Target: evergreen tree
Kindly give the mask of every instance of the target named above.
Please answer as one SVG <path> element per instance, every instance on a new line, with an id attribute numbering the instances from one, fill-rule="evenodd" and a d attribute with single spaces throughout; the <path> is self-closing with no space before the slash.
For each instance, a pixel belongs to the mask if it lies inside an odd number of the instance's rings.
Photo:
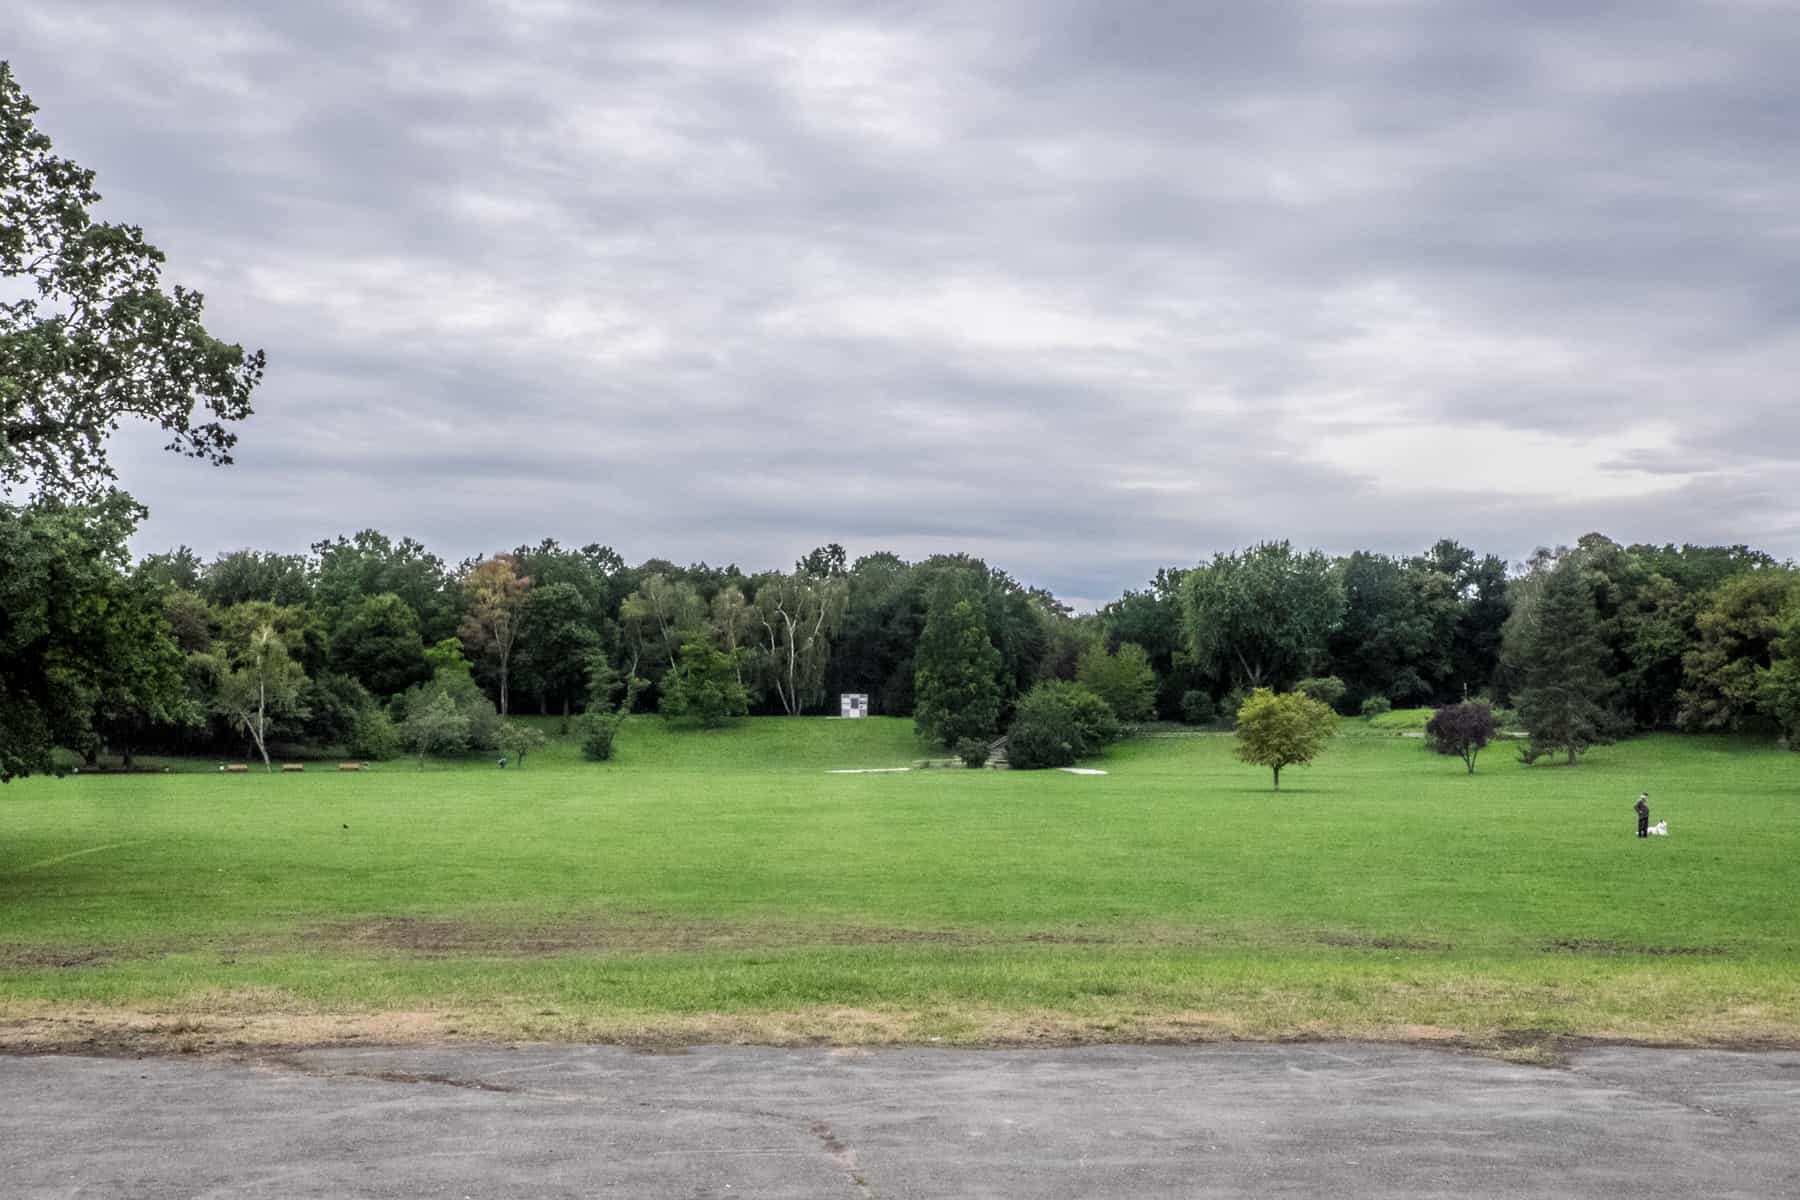
<path id="1" fill-rule="evenodd" d="M 1518 683 L 1516 710 L 1531 738 L 1523 756 L 1527 762 L 1558 752 L 1566 753 L 1570 765 L 1590 746 L 1610 742 L 1615 720 L 1604 703 L 1616 686 L 1606 670 L 1607 654 L 1591 586 L 1576 557 L 1564 556 L 1548 569 L 1540 585 L 1508 620 L 1503 653 Z"/>
<path id="2" fill-rule="evenodd" d="M 915 682 L 915 720 L 920 732 L 951 748 L 966 738 L 991 738 L 998 723 L 1002 699 L 999 677 L 1002 662 L 976 599 L 950 577 L 932 597 L 917 647 Z"/>

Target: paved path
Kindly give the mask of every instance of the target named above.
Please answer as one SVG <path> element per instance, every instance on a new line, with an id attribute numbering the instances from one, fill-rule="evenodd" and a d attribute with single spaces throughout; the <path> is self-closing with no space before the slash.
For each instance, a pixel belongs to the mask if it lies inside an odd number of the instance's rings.
<path id="1" fill-rule="evenodd" d="M 1579 1054 L 1567 1069 L 1546 1070 L 1418 1049 L 1328 1043 L 1317 1046 L 1131 1047 L 1033 1051 L 855 1051 L 707 1048 L 658 1057 L 605 1047 L 332 1049 L 249 1065 L 178 1059 L 0 1058 L 0 1193 L 8 1197 L 345 1196 L 766 1197 L 1418 1196 L 1767 1197 L 1800 1195 L 1800 1055 L 1596 1050 Z"/>

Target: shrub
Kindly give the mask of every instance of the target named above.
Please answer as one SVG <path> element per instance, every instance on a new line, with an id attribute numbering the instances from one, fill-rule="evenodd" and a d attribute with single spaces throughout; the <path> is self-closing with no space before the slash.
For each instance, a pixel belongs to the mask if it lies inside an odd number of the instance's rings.
<path id="1" fill-rule="evenodd" d="M 613 757 L 617 733 L 624 720 L 623 714 L 613 711 L 597 711 L 585 714 L 580 721 L 581 747 L 584 758 L 595 761 L 607 761 Z"/>
<path id="2" fill-rule="evenodd" d="M 1104 701 L 1079 684 L 1053 681 L 1038 684 L 1019 701 L 1007 742 L 1008 762 L 1014 768 L 1037 769 L 1065 766 L 1097 753 L 1119 734 L 1119 726 L 1113 711 Z"/>
<path id="3" fill-rule="evenodd" d="M 1194 725 L 1204 725 L 1212 723 L 1217 717 L 1217 706 L 1211 694 L 1201 689 L 1193 689 L 1185 692 L 1181 699 L 1181 714 L 1184 721 Z"/>
<path id="4" fill-rule="evenodd" d="M 1251 694 L 1249 690 L 1242 687 L 1232 688 L 1219 703 L 1219 711 L 1227 717 L 1235 728 L 1237 720 L 1237 715 Z"/>
<path id="5" fill-rule="evenodd" d="M 422 705 L 429 704 L 440 694 L 448 695 L 455 709 L 466 721 L 466 748 L 482 751 L 499 750 L 502 722 L 493 704 L 467 672 L 450 667 L 439 671 L 429 683 L 417 685 L 394 698 L 390 714 L 396 724 L 403 726 Z"/>
<path id="6" fill-rule="evenodd" d="M 373 761 L 386 761 L 397 757 L 402 748 L 398 729 L 385 711 L 374 705 L 368 705 L 356 715 L 347 744 L 348 751 L 356 757 Z"/>
<path id="7" fill-rule="evenodd" d="M 977 738 L 966 738 L 958 742 L 955 750 L 956 756 L 962 761 L 965 767 L 973 769 L 984 767 L 990 756 L 990 745 L 986 740 Z"/>
<path id="8" fill-rule="evenodd" d="M 547 744 L 547 737 L 538 729 L 520 722 L 504 722 L 500 735 L 502 752 L 511 756 L 521 770 L 530 751 L 540 749 Z"/>
<path id="9" fill-rule="evenodd" d="M 1366 717 L 1375 717 L 1389 713 L 1393 707 L 1391 700 L 1384 696 L 1371 696 L 1363 700 L 1360 708 L 1361 716 Z"/>
<path id="10" fill-rule="evenodd" d="M 1296 683 L 1293 690 L 1335 709 L 1343 699 L 1347 690 L 1343 680 L 1335 676 L 1305 678 Z"/>

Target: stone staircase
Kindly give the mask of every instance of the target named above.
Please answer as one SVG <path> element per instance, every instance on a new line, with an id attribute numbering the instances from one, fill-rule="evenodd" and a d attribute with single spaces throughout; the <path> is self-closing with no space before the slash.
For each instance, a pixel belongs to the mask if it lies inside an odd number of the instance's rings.
<path id="1" fill-rule="evenodd" d="M 991 769 L 1005 769 L 1009 767 L 1007 748 L 1007 737 L 1003 736 L 991 742 L 989 749 L 989 755 L 985 765 Z"/>

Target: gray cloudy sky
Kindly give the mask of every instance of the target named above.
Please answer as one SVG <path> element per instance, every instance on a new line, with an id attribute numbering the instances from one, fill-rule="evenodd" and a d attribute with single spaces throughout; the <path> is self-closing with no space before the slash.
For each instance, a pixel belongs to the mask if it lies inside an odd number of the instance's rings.
<path id="1" fill-rule="evenodd" d="M 204 289 L 214 332 L 268 349 L 271 367 L 233 469 L 212 472 L 132 438 L 119 456 L 125 483 L 154 509 L 139 545 L 288 548 L 367 525 L 419 537 L 451 560 L 548 535 L 648 555 L 781 567 L 823 540 L 911 555 L 965 548 L 1078 602 L 1104 601 L 1154 570 L 1267 536 L 1323 547 L 1416 551 L 1443 535 L 1510 557 L 1596 528 L 1623 540 L 1745 540 L 1785 556 L 1800 553 L 1800 14 L 1793 0 L 1319 0 L 1285 3 L 1016 0 L 845 4 L 151 0 L 12 5 L 3 49 L 61 151 L 98 170 L 108 217 L 141 223 L 171 257 L 170 278 Z"/>

